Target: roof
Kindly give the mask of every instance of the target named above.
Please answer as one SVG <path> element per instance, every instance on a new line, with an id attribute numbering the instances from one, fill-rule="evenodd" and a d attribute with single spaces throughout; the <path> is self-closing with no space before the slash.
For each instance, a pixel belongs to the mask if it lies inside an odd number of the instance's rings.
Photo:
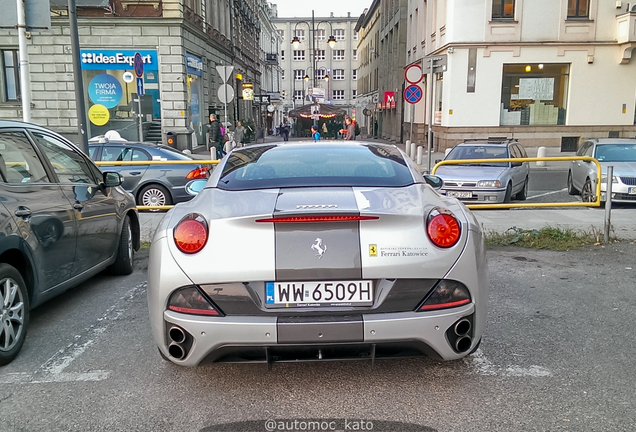
<path id="1" fill-rule="evenodd" d="M 312 107 L 318 105 L 320 114 L 319 113 L 320 118 L 333 118 L 339 115 L 344 115 L 348 112 L 346 110 L 337 106 L 329 104 L 323 104 L 309 103 L 311 104 L 304 105 L 289 111 L 288 116 L 296 118 L 298 117 L 305 118 L 311 118 L 312 114 Z"/>

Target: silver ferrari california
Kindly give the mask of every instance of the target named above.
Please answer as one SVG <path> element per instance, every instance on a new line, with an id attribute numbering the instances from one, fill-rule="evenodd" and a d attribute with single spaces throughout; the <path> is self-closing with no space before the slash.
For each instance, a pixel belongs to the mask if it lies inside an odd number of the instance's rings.
<path id="1" fill-rule="evenodd" d="M 488 283 L 484 242 L 480 226 L 469 210 L 456 199 L 440 195 L 441 178 L 421 175 L 418 167 L 395 146 L 362 142 L 293 143 L 256 145 L 233 150 L 219 164 L 208 180 L 194 180 L 189 189 L 200 191 L 193 200 L 177 205 L 165 215 L 152 240 L 148 273 L 148 302 L 153 334 L 162 356 L 179 365 L 192 366 L 217 362 L 264 362 L 369 359 L 423 355 L 442 360 L 460 359 L 477 349 L 485 326 Z"/>

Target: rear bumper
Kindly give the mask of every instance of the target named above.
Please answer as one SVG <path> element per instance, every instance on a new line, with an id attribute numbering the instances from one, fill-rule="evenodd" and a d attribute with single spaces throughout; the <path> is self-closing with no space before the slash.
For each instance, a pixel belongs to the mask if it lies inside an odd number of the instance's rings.
<path id="1" fill-rule="evenodd" d="M 466 317 L 472 318 L 475 308 L 474 303 L 449 310 L 430 312 L 410 312 L 364 315 L 360 315 L 360 332 L 352 331 L 352 321 L 329 321 L 308 326 L 305 340 L 300 340 L 297 333 L 294 343 L 290 343 L 277 317 L 252 317 L 244 316 L 204 317 L 188 315 L 168 311 L 164 312 L 164 342 L 158 345 L 162 352 L 175 363 L 184 366 L 193 366 L 216 362 L 259 362 L 337 360 L 397 357 L 423 355 L 442 360 L 458 359 L 467 355 L 478 342 L 481 336 L 474 327 L 470 328 L 463 352 L 459 352 L 453 347 L 457 342 L 449 332 L 453 332 L 456 323 Z M 182 359 L 174 358 L 169 347 L 176 342 L 170 339 L 169 332 L 176 325 L 188 334 L 182 350 L 184 354 Z M 323 334 L 331 339 L 326 343 L 319 342 Z"/>

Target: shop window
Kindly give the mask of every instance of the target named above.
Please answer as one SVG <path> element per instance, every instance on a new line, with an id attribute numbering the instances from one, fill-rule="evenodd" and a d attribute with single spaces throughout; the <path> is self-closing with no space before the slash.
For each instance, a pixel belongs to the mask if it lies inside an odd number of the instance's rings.
<path id="1" fill-rule="evenodd" d="M 2 90 L 3 96 L 0 101 L 18 101 L 20 98 L 20 88 L 19 67 L 18 54 L 17 50 L 2 50 L 2 72 L 0 75 L 0 80 L 2 83 Z"/>
<path id="2" fill-rule="evenodd" d="M 589 18 L 589 0 L 568 0 L 568 14 L 567 12 L 568 19 L 573 18 Z"/>
<path id="3" fill-rule="evenodd" d="M 500 123 L 502 126 L 509 125 L 565 125 L 565 120 L 569 65 L 565 64 L 509 64 L 503 66 L 503 76 Z"/>
<path id="4" fill-rule="evenodd" d="M 492 5 L 492 19 L 514 19 L 514 12 L 515 0 L 493 0 Z"/>

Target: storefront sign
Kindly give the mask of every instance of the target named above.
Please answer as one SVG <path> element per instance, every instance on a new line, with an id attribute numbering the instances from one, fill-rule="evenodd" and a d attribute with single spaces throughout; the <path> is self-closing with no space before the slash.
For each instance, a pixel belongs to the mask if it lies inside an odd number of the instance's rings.
<path id="1" fill-rule="evenodd" d="M 133 70 L 135 53 L 139 52 L 141 54 L 143 65 L 145 71 L 151 70 L 158 71 L 157 51 L 153 50 L 142 50 L 138 51 L 132 50 L 103 50 L 97 49 L 87 50 L 85 49 L 81 51 L 81 68 L 84 70 Z"/>
<path id="2" fill-rule="evenodd" d="M 395 96 L 395 92 L 391 91 L 385 91 L 384 94 L 384 107 L 387 109 L 392 109 L 396 108 Z"/>
<path id="3" fill-rule="evenodd" d="M 201 58 L 188 54 L 186 54 L 186 63 L 187 73 L 193 75 L 202 76 L 203 62 Z"/>
<path id="4" fill-rule="evenodd" d="M 99 104 L 97 104 L 90 107 L 88 111 L 88 117 L 90 122 L 98 126 L 103 126 L 109 121 L 110 117 L 110 113 L 108 109 L 104 106 Z"/>
<path id="5" fill-rule="evenodd" d="M 120 103 L 123 93 L 121 84 L 117 78 L 108 74 L 99 74 L 91 80 L 88 86 L 88 96 L 93 103 L 102 105 L 109 109 L 115 107 Z"/>
<path id="6" fill-rule="evenodd" d="M 254 100 L 253 83 L 243 83 L 242 88 L 242 94 L 243 100 Z"/>

